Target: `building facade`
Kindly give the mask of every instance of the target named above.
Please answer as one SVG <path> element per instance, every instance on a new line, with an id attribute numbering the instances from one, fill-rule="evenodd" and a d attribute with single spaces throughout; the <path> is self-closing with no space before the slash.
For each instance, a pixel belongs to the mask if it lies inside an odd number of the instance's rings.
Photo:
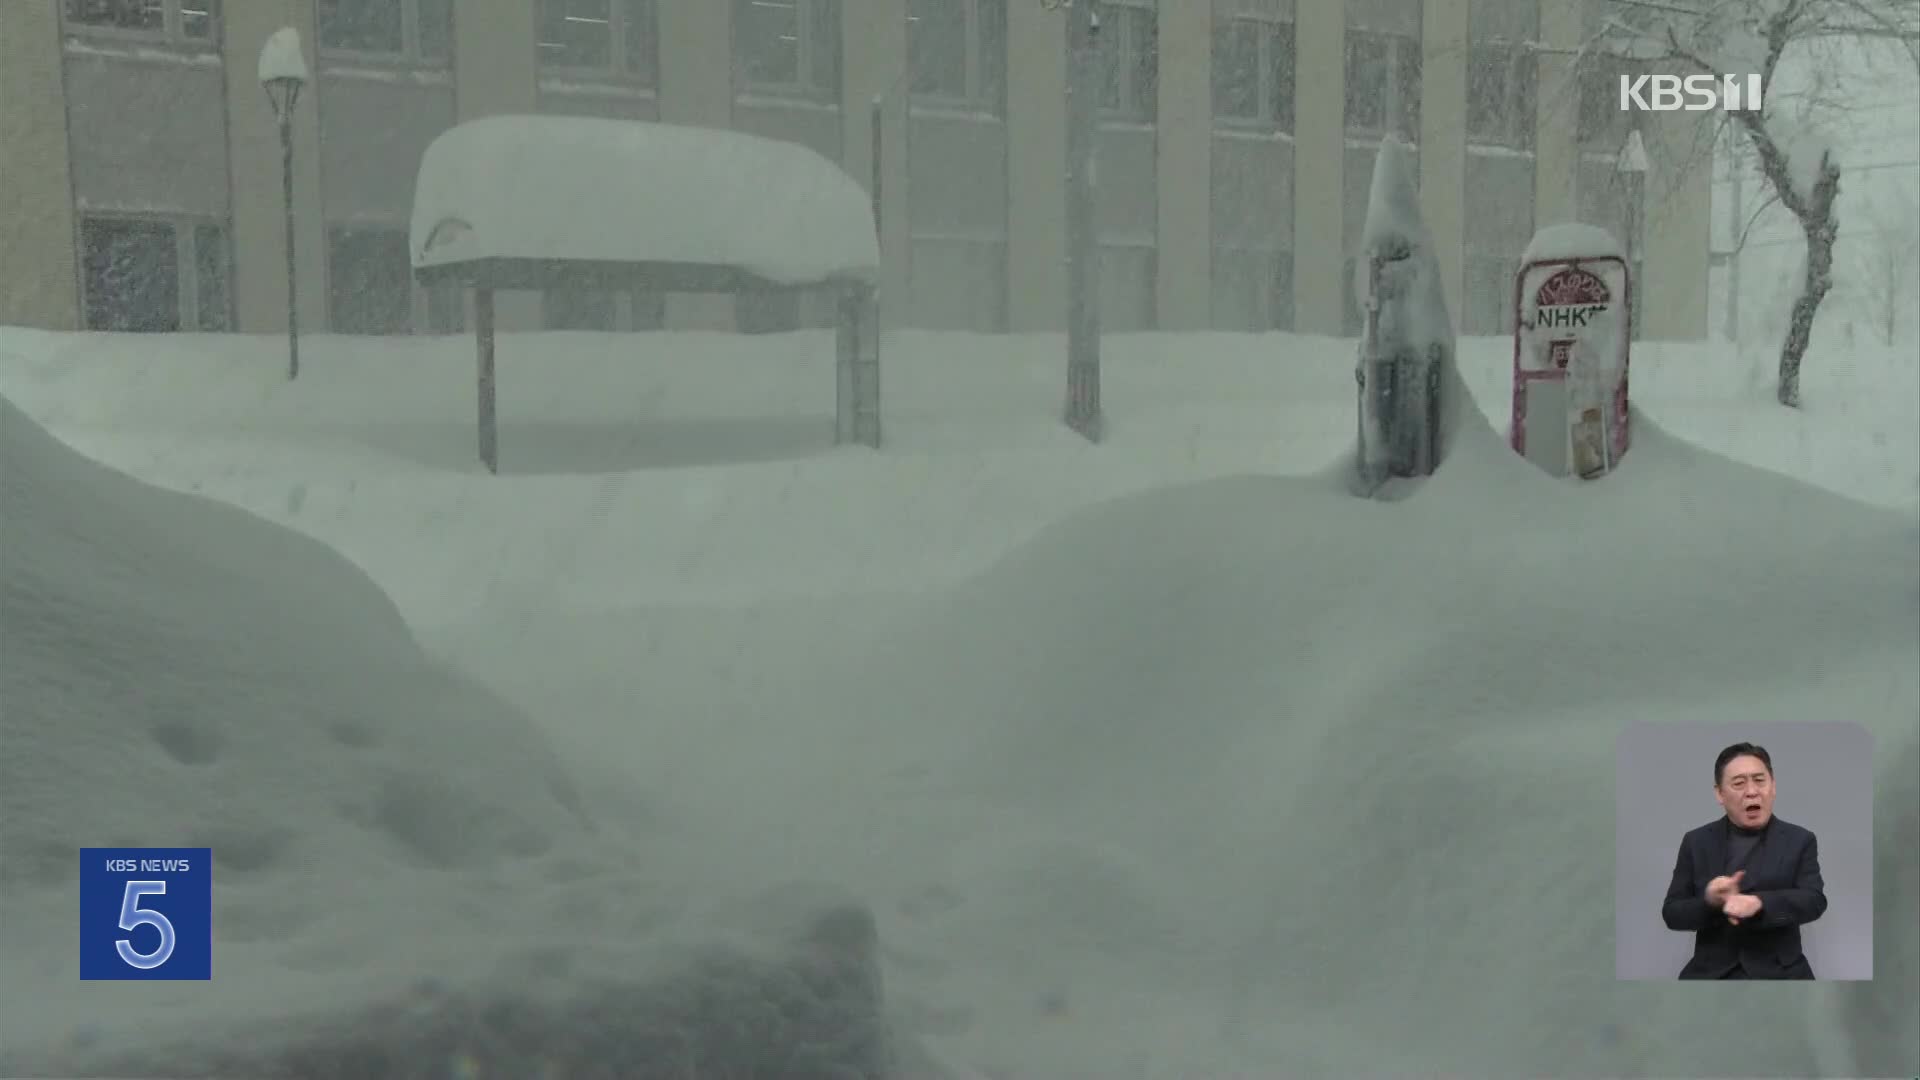
<path id="1" fill-rule="evenodd" d="M 285 329 L 285 256 L 279 130 L 255 68 L 261 44 L 281 25 L 299 28 L 314 76 L 294 115 L 294 231 L 301 326 L 343 333 L 447 333 L 464 327 L 463 298 L 420 290 L 410 279 L 406 232 L 414 173 L 430 139 L 457 121 L 501 112 L 595 115 L 725 127 L 804 143 L 870 183 L 878 101 L 884 305 L 889 323 L 935 329 L 1038 331 L 1064 326 L 1066 19 L 1042 0 L 223 0 L 7 0 L 0 24 L 0 323 L 63 328 L 272 332 Z M 1598 0 L 1102 0 L 1096 190 L 1103 316 L 1107 329 L 1357 331 L 1352 272 L 1377 140 L 1396 131 L 1415 143 L 1422 197 L 1460 331 L 1497 334 L 1508 327 L 1514 262 L 1538 224 L 1585 219 L 1632 238 L 1644 336 L 1691 339 L 1705 335 L 1710 181 L 1694 116 L 1621 112 L 1608 71 L 1576 76 L 1571 54 L 1596 26 Z M 776 330 L 823 318 L 781 295 L 734 298 L 549 292 L 503 297 L 503 327 Z M 1640 128 L 1650 168 L 1621 167 L 1628 128 Z"/>

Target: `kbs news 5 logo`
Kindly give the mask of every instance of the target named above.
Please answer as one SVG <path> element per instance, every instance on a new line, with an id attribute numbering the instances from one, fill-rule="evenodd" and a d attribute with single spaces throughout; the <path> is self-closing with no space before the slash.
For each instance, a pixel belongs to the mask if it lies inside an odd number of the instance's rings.
<path id="1" fill-rule="evenodd" d="M 80 979 L 85 980 L 207 980 L 211 978 L 211 892 L 212 860 L 210 848 L 84 848 L 80 850 Z"/>

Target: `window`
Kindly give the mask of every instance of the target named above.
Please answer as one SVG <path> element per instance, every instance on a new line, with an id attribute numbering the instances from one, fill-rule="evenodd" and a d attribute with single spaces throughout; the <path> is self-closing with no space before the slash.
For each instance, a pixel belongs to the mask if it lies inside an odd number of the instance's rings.
<path id="1" fill-rule="evenodd" d="M 1464 294 L 1460 318 L 1462 333 L 1468 335 L 1496 335 L 1512 333 L 1514 276 L 1520 263 L 1518 256 L 1504 257 L 1469 252 L 1464 257 Z"/>
<path id="2" fill-rule="evenodd" d="M 1217 19 L 1214 26 L 1212 99 L 1215 119 L 1236 126 L 1255 126 L 1287 133 L 1293 132 L 1294 106 L 1295 34 L 1292 22 L 1243 16 Z"/>
<path id="3" fill-rule="evenodd" d="M 452 34 L 452 0 L 319 0 L 317 15 L 320 47 L 324 50 L 368 54 L 443 63 L 450 59 Z"/>
<path id="4" fill-rule="evenodd" d="M 66 0 L 64 5 L 65 23 L 70 30 L 98 30 L 127 32 L 211 44 L 218 44 L 218 21 L 220 17 L 220 0 Z"/>
<path id="5" fill-rule="evenodd" d="M 741 88 L 765 92 L 797 93 L 838 99 L 841 81 L 841 32 L 839 0 L 734 0 L 734 23 L 736 70 Z"/>
<path id="6" fill-rule="evenodd" d="M 1533 146 L 1536 103 L 1536 61 L 1530 50 L 1518 44 L 1494 43 L 1474 46 L 1469 49 L 1467 99 L 1467 135 L 1470 142 L 1527 149 Z"/>
<path id="7" fill-rule="evenodd" d="M 158 219 L 87 217 L 81 220 L 81 255 L 84 317 L 88 329 L 135 332 L 171 332 L 186 329 L 223 332 L 231 327 L 228 248 L 225 227 L 211 222 L 178 223 Z"/>
<path id="8" fill-rule="evenodd" d="M 539 0 L 537 15 L 537 46 L 542 67 L 619 72 L 649 86 L 656 85 L 658 65 L 657 0 Z"/>
<path id="9" fill-rule="evenodd" d="M 1293 329 L 1292 252 L 1229 248 L 1216 245 L 1212 264 L 1213 324 L 1216 329 L 1246 332 Z"/>
<path id="10" fill-rule="evenodd" d="M 1007 0 L 911 0 L 909 8 L 909 39 L 912 93 L 919 96 L 975 105 L 999 112 L 1003 104 L 1007 42 Z"/>
<path id="11" fill-rule="evenodd" d="M 1420 97 L 1422 70 L 1421 42 L 1408 36 L 1351 29 L 1347 33 L 1345 65 L 1346 126 L 1349 131 L 1370 134 L 1384 134 L 1389 130 L 1417 143 L 1420 123 Z"/>
<path id="12" fill-rule="evenodd" d="M 456 334 L 464 332 L 466 324 L 465 315 L 464 286 L 451 282 L 441 282 L 425 289 L 427 332 L 433 334 Z"/>
<path id="13" fill-rule="evenodd" d="M 1101 19 L 1097 36 L 1099 103 L 1102 109 L 1122 119 L 1152 121 L 1157 115 L 1158 63 L 1158 14 L 1156 6 L 1144 6 L 1136 0 L 1109 2 L 1099 8 Z"/>
<path id="14" fill-rule="evenodd" d="M 1579 96 L 1576 137 L 1581 144 L 1593 144 L 1602 149 L 1613 150 L 1623 144 L 1628 132 L 1640 126 L 1641 113 L 1619 108 L 1619 82 L 1621 77 L 1637 74 L 1637 66 L 1624 58 L 1601 55 L 1583 64 L 1578 76 Z"/>
<path id="15" fill-rule="evenodd" d="M 333 332 L 347 334 L 403 334 L 412 329 L 412 278 L 406 230 L 376 227 L 335 227 L 328 231 L 328 273 L 329 327 Z"/>

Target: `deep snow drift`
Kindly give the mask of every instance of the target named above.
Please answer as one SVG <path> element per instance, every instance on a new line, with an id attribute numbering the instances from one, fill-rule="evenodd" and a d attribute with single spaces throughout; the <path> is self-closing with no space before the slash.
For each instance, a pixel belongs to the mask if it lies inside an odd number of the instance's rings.
<path id="1" fill-rule="evenodd" d="M 1915 715 L 1920 714 L 1920 533 L 1911 514 L 1874 509 L 1686 445 L 1641 414 L 1635 452 L 1602 482 L 1556 482 L 1514 458 L 1488 424 L 1467 423 L 1448 465 L 1411 501 L 1357 501 L 1315 475 L 1353 434 L 1351 342 L 1293 337 L 1117 338 L 1109 354 L 1113 442 L 1089 449 L 1057 425 L 1058 340 L 904 335 L 890 353 L 887 451 L 746 460 L 716 456 L 726 445 L 831 432 L 815 338 L 550 335 L 504 399 L 503 430 L 531 453 L 595 434 L 602 475 L 475 476 L 468 461 L 470 343 L 316 341 L 311 381 L 286 384 L 267 342 L 167 343 L 166 366 L 111 339 L 14 336 L 0 378 L 60 435 L 139 474 L 221 495 L 333 542 L 391 592 L 428 642 L 523 704 L 567 756 L 596 829 L 641 851 L 623 877 L 664 924 L 685 895 L 743 893 L 804 872 L 871 906 L 888 1000 L 902 1029 L 990 1076 L 1107 1078 L 1236 1075 L 1539 1075 L 1896 1074 L 1920 1056 Z M 1876 982 L 1752 988 L 1732 998 L 1612 979 L 1613 734 L 1635 719 L 1861 721 L 1876 734 Z M 1895 402 L 1881 373 L 1809 393 L 1808 410 L 1746 409 L 1741 372 L 1678 348 L 1636 351 L 1636 389 L 1680 429 L 1775 465 L 1854 481 L 1902 507 L 1915 478 L 1912 438 L 1912 394 Z M 542 933 L 556 919 L 553 854 L 487 880 L 514 934 Z M 266 1002 L 353 991 L 301 972 L 270 936 L 252 946 Z M 1479 341 L 1464 372 L 1485 401 L 1503 401 L 1503 343 Z M 352 932 L 383 941 L 404 901 L 361 905 Z M 627 929 L 567 913 L 562 928 L 605 942 Z M 72 964 L 62 929 L 41 964 Z M 385 880 L 361 883 L 361 896 L 406 895 Z M 662 429 L 699 446 L 645 443 Z M 1808 374 L 1834 379 L 1850 355 Z"/>
<path id="2" fill-rule="evenodd" d="M 0 730 L 0 954 L 0 1071 L 12 1075 L 421 1075 L 469 1061 L 486 1075 L 579 1075 L 583 1067 L 622 1064 L 631 1077 L 749 1069 L 876 1076 L 886 1054 L 869 914 L 822 891 L 790 893 L 730 912 L 742 894 L 706 893 L 693 905 L 673 881 L 637 873 L 656 853 L 592 828 L 542 734 L 502 701 L 427 657 L 379 588 L 319 543 L 211 500 L 153 489 L 78 456 L 0 398 L 0 699 L 6 704 Z M 207 983 L 79 983 L 75 977 L 77 849 L 114 846 L 211 846 L 215 862 L 215 980 Z"/>

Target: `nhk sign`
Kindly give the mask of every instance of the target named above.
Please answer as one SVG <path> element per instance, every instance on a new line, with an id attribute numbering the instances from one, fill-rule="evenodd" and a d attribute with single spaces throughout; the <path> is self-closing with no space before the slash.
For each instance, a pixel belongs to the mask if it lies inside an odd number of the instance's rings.
<path id="1" fill-rule="evenodd" d="M 1763 103 L 1762 77 L 1758 74 L 1738 75 L 1691 75 L 1687 76 L 1643 74 L 1636 76 L 1622 74 L 1620 78 L 1619 102 L 1621 111 L 1709 111 L 1717 108 L 1727 111 L 1761 111 Z"/>

